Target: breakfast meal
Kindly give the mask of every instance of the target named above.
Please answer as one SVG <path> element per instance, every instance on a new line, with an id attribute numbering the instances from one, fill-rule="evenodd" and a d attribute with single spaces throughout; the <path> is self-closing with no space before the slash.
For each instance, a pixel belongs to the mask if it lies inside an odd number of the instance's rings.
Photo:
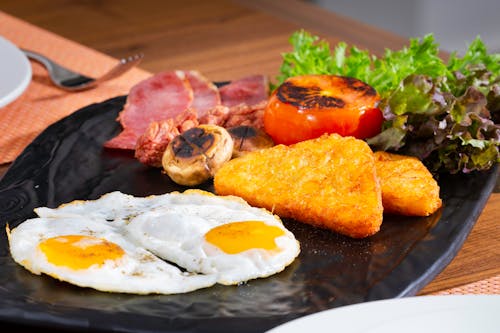
<path id="1" fill-rule="evenodd" d="M 281 271 L 296 258 L 300 250 L 299 245 L 292 233 L 285 228 L 278 217 L 263 209 L 251 207 L 240 198 L 219 196 L 198 190 L 190 190 L 183 193 L 175 193 L 139 198 L 117 192 L 110 193 L 92 201 L 75 201 L 53 209 L 42 207 L 35 210 L 39 218 L 29 219 L 11 231 L 7 225 L 7 233 L 12 257 L 18 263 L 34 274 L 44 273 L 62 281 L 103 291 L 143 294 L 157 293 L 166 294 L 181 293 L 211 286 L 215 284 L 237 284 L 252 279 L 269 276 Z"/>
<path id="2" fill-rule="evenodd" d="M 118 119 L 123 130 L 104 144 L 106 148 L 132 150 L 137 161 L 162 171 L 178 185 L 193 187 L 213 180 L 215 194 L 194 189 L 146 197 L 135 197 L 118 192 L 109 193 L 96 200 L 76 201 L 53 208 L 41 207 L 34 210 L 39 217 L 25 221 L 12 230 L 6 226 L 12 259 L 34 274 L 45 274 L 76 285 L 109 292 L 174 294 L 187 292 L 217 284 L 232 285 L 276 274 L 292 263 L 299 254 L 301 245 L 280 220 L 285 218 L 356 239 L 369 237 L 379 232 L 385 215 L 424 216 L 434 215 L 443 205 L 437 180 L 441 173 L 467 173 L 487 170 L 499 161 L 500 129 L 498 124 L 500 109 L 500 56 L 488 54 L 482 40 L 476 39 L 462 58 L 452 53 L 447 65 L 440 57 L 432 35 L 410 40 L 410 47 L 397 51 L 388 51 L 380 58 L 340 42 L 332 52 L 328 43 L 304 31 L 292 34 L 293 51 L 284 55 L 277 82 L 270 84 L 264 75 L 255 75 L 228 82 L 214 84 L 197 71 L 169 71 L 156 74 L 132 87 Z"/>

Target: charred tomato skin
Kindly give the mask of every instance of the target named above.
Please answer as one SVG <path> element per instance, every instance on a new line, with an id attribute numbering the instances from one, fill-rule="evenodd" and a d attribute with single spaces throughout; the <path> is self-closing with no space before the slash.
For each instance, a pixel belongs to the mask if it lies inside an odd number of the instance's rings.
<path id="1" fill-rule="evenodd" d="M 359 80 L 353 78 L 331 75 L 306 75 L 289 78 L 273 92 L 269 100 L 264 113 L 264 129 L 271 136 L 275 143 L 287 145 L 310 139 L 316 138 L 326 133 L 335 133 L 345 136 L 353 136 L 359 139 L 371 137 L 379 133 L 384 119 L 381 110 L 377 108 L 380 98 L 376 91 L 369 85 Z"/>

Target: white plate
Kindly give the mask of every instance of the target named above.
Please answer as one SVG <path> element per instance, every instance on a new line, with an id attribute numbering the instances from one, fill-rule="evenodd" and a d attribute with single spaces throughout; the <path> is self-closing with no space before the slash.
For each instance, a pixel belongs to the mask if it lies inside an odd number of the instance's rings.
<path id="1" fill-rule="evenodd" d="M 467 332 L 496 333 L 500 332 L 500 295 L 455 295 L 451 296 L 421 296 L 370 302 L 357 304 L 324 311 L 294 320 L 272 329 L 268 333 L 340 332 L 345 333 L 428 333 L 432 332 L 449 333 L 463 333 Z"/>
<path id="2" fill-rule="evenodd" d="M 0 36 L 0 107 L 2 107 L 13 101 L 24 92 L 31 80 L 32 72 L 30 62 L 26 57 L 17 47 L 7 40 Z"/>

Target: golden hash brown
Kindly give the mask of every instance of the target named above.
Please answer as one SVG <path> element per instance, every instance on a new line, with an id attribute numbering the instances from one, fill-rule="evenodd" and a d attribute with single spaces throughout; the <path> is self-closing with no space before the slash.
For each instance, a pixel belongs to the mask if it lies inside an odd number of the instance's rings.
<path id="1" fill-rule="evenodd" d="M 384 212 L 412 216 L 426 216 L 430 215 L 440 208 L 442 204 L 439 194 L 440 188 L 432 175 L 418 158 L 382 152 L 374 152 L 377 175 L 382 188 L 382 197 Z"/>
<path id="2" fill-rule="evenodd" d="M 214 177 L 215 192 L 220 195 L 233 195 L 240 196 L 254 206 L 266 208 L 283 218 L 292 218 L 302 222 L 329 229 L 354 238 L 360 238 L 372 235 L 378 231 L 382 222 L 383 211 L 380 186 L 376 177 L 373 154 L 368 145 L 363 140 L 331 134 L 315 139 L 301 142 L 290 146 L 278 145 L 274 147 L 250 153 L 245 156 L 231 160 L 222 166 Z"/>

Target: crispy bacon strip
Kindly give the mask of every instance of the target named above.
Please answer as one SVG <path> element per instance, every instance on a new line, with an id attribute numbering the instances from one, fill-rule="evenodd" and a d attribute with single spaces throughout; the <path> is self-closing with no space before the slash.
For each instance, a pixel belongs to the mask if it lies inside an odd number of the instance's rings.
<path id="1" fill-rule="evenodd" d="M 151 122 L 145 132 L 139 137 L 135 151 L 135 156 L 141 163 L 157 167 L 161 167 L 162 156 L 170 141 L 179 134 L 191 128 L 199 125 L 196 112 L 194 109 L 187 109 L 185 112 L 174 118 Z"/>
<path id="2" fill-rule="evenodd" d="M 193 101 L 193 91 L 183 71 L 172 71 L 157 74 L 150 78 L 140 82 L 132 88 L 128 97 L 124 110 L 119 114 L 118 119 L 124 129 L 118 136 L 105 143 L 105 146 L 110 148 L 131 149 L 135 149 L 137 140 L 146 130 L 151 122 L 161 120 L 174 118 L 190 107 Z"/>
<path id="3" fill-rule="evenodd" d="M 269 84 L 266 76 L 262 75 L 253 75 L 233 81 L 231 83 L 220 88 L 220 92 L 222 104 L 229 107 L 233 107 L 242 104 L 248 106 L 252 106 L 260 103 L 268 98 L 269 94 Z"/>
<path id="4" fill-rule="evenodd" d="M 197 71 L 186 71 L 184 72 L 188 80 L 193 91 L 194 98 L 192 103 L 191 108 L 195 109 L 198 117 L 202 117 L 207 114 L 209 110 L 221 104 L 221 99 L 218 88 L 211 82 Z"/>

